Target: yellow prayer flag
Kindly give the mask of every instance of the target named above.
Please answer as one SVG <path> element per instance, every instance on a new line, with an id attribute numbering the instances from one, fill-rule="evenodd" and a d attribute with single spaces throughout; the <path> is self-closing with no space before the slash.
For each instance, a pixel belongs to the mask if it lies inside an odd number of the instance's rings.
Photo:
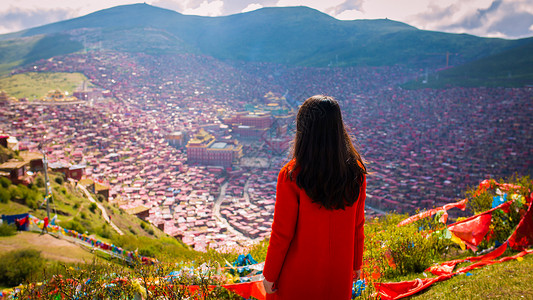
<path id="1" fill-rule="evenodd" d="M 452 233 L 454 232 L 451 232 L 452 238 L 451 236 L 451 241 L 459 245 L 462 250 L 465 250 L 466 248 L 466 246 L 464 242 L 454 234 Z"/>

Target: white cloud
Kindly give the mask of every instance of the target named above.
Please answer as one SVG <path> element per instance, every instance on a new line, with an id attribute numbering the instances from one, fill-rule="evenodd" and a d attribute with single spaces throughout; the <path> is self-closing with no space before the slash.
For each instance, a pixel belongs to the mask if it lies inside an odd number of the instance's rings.
<path id="1" fill-rule="evenodd" d="M 523 12 L 527 12 L 533 14 L 533 1 L 527 0 L 515 0 L 511 2 L 516 6 L 516 8 L 519 10 Z"/>
<path id="2" fill-rule="evenodd" d="M 43 25 L 75 17 L 77 16 L 72 10 L 56 8 L 50 9 L 23 9 L 11 7 L 9 10 L 1 11 L 0 12 L 0 34 L 18 31 L 25 28 L 29 28 Z"/>
<path id="3" fill-rule="evenodd" d="M 218 16 L 222 15 L 222 10 L 224 3 L 224 2 L 220 0 L 216 0 L 211 2 L 204 0 L 198 7 L 194 8 L 187 8 L 181 13 L 189 15 L 212 16 Z"/>
<path id="4" fill-rule="evenodd" d="M 350 20 L 361 19 L 365 18 L 364 14 L 361 12 L 357 10 L 345 10 L 340 13 L 334 16 L 336 18 L 340 20 Z"/>
<path id="5" fill-rule="evenodd" d="M 328 1 L 322 0 L 279 0 L 275 5 L 280 7 L 291 6 L 307 6 L 327 13 L 333 9 L 337 6 L 343 4 L 348 0 L 326 0 Z"/>
<path id="6" fill-rule="evenodd" d="M 460 1 L 445 3 L 444 7 L 441 2 L 430 4 L 427 10 L 407 17 L 401 20 L 418 28 L 456 33 L 466 33 L 480 36 L 491 37 L 514 38 L 532 36 L 533 32 L 527 28 L 533 23 L 533 3 L 520 0 L 496 0 L 492 1 L 484 0 L 479 0 L 475 1 Z"/>
<path id="7" fill-rule="evenodd" d="M 533 36 L 533 0 L 368 0 L 145 0 L 149 4 L 175 10 L 184 14 L 208 16 L 217 16 L 249 11 L 268 6 L 297 6 L 304 5 L 321 11 L 342 20 L 387 18 L 407 23 L 421 29 L 442 31 L 459 33 L 463 32 L 483 36 L 493 36 L 518 37 Z M 1 0 L 0 11 L 0 33 L 19 30 L 52 22 L 80 16 L 99 10 L 141 1 L 137 0 Z M 61 11 L 62 15 L 58 13 L 47 15 L 43 12 Z"/>
<path id="8" fill-rule="evenodd" d="M 245 8 L 241 11 L 242 13 L 256 10 L 264 7 L 263 6 L 263 5 L 256 3 L 252 3 L 250 4 Z"/>
<path id="9" fill-rule="evenodd" d="M 57 9 L 70 10 L 76 13 L 78 16 L 87 14 L 99 10 L 116 6 L 134 3 L 136 1 L 126 0 L 103 0 L 81 1 L 57 0 L 7 0 L 9 4 L 0 6 L 0 12 L 4 12 L 16 7 L 23 10 L 46 10 Z"/>

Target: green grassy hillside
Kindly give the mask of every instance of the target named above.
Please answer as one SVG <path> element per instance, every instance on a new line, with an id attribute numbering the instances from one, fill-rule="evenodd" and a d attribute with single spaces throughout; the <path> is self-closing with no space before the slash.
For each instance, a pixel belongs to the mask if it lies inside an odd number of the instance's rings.
<path id="1" fill-rule="evenodd" d="M 521 261 L 515 260 L 499 264 L 491 265 L 472 272 L 470 276 L 464 275 L 457 276 L 447 281 L 441 282 L 435 285 L 418 295 L 411 298 L 413 299 L 432 299 L 453 300 L 474 299 L 478 300 L 489 299 L 533 299 L 533 285 L 530 284 L 533 277 L 530 271 L 533 267 L 533 255 L 529 254 Z M 417 277 L 422 278 L 424 274 L 419 274 Z"/>
<path id="2" fill-rule="evenodd" d="M 1 78 L 0 79 L 0 90 L 4 90 L 11 96 L 18 98 L 26 98 L 31 100 L 45 96 L 49 91 L 51 89 L 58 89 L 71 95 L 83 82 L 88 80 L 83 74 L 77 73 L 38 73 L 31 72 L 27 73 L 23 73 Z"/>
<path id="3" fill-rule="evenodd" d="M 187 295 L 187 285 L 196 284 L 205 288 L 210 284 L 240 282 L 240 278 L 230 274 L 231 269 L 217 270 L 217 266 L 236 260 L 237 253 L 223 254 L 210 250 L 206 253 L 192 251 L 175 240 L 158 233 L 152 236 L 141 227 L 129 228 L 132 235 L 120 236 L 104 231 L 100 216 L 96 215 L 75 190 L 52 174 L 54 197 L 54 212 L 60 215 L 62 227 L 82 227 L 76 230 L 86 230 L 100 239 L 107 240 L 128 249 L 136 249 L 141 254 L 158 258 L 159 263 L 152 265 L 142 265 L 124 266 L 115 262 L 108 263 L 101 260 L 80 264 L 61 258 L 63 268 L 48 261 L 46 276 L 35 277 L 29 280 L 47 280 L 45 284 L 26 289 L 26 293 L 59 292 L 69 295 L 70 285 L 59 285 L 53 280 L 54 275 L 62 274 L 63 278 L 86 282 L 82 288 L 93 293 L 109 292 L 109 288 L 101 289 L 118 277 L 123 278 L 121 289 L 113 292 L 124 296 L 151 291 L 153 297 L 162 292 L 162 299 L 185 299 Z M 360 299 L 373 299 L 374 282 L 395 282 L 413 280 L 417 278 L 434 277 L 425 269 L 434 264 L 475 255 L 469 250 L 464 250 L 445 236 L 446 226 L 439 222 L 440 215 L 420 220 L 398 228 L 397 224 L 408 216 L 391 213 L 383 218 L 368 220 L 365 227 L 364 275 L 367 281 L 367 288 Z M 413 297 L 417 299 L 493 299 L 500 298 L 511 299 L 532 298 L 533 291 L 529 283 L 533 279 L 530 270 L 533 265 L 533 254 L 522 258 L 472 270 L 465 274 L 460 274 L 446 281 L 437 283 L 423 292 Z M 492 248 L 498 240 L 506 239 L 515 229 L 528 207 L 524 199 L 533 187 L 533 181 L 528 177 L 514 177 L 509 180 L 489 183 L 490 188 L 476 187 L 464 193 L 468 199 L 467 210 L 469 215 L 479 214 L 491 207 L 497 184 L 511 183 L 522 187 L 508 192 L 513 194 L 507 199 L 514 199 L 507 213 L 497 210 L 492 213 L 491 233 L 479 244 L 480 250 Z M 36 270 L 43 268 L 42 259 L 52 260 L 59 259 L 48 251 L 57 246 L 53 241 L 31 233 L 19 233 L 17 237 L 0 237 L 3 253 L 0 258 L 0 271 L 7 267 L 2 262 L 9 262 L 21 256 Z M 14 207 L 11 211 L 19 212 L 31 197 L 29 192 L 17 191 L 8 185 L 12 198 L 0 207 L 3 211 L 7 206 Z M 253 257 L 260 262 L 265 260 L 268 240 L 248 249 Z M 205 299 L 240 299 L 236 295 L 220 289 L 214 289 Z M 130 219 L 112 205 L 106 205 L 106 209 L 113 215 L 113 219 Z M 155 279 L 178 270 L 186 272 L 171 281 Z M 45 216 L 42 209 L 29 206 L 26 210 L 37 216 Z M 40 179 L 27 189 L 40 193 Z M 40 254 L 34 251 L 39 245 L 50 248 Z M 76 259 L 75 250 L 63 255 L 69 259 Z M 511 256 L 518 252 L 509 249 L 501 256 Z M 202 271 L 201 265 L 214 267 L 209 271 Z M 88 276 L 97 283 L 89 285 Z M 472 263 L 464 262 L 459 267 L 467 266 Z M 4 179 L 1 186 L 5 189 L 7 184 Z M 14 250 L 20 247 L 33 250 Z M 79 254 L 78 259 L 88 254 Z"/>
<path id="4" fill-rule="evenodd" d="M 17 66 L 27 64 L 42 59 L 47 59 L 54 56 L 76 52 L 83 49 L 83 45 L 79 42 L 72 40 L 69 35 L 57 33 L 59 34 L 41 35 L 35 35 L 27 37 L 5 40 L 0 42 L 0 76 L 7 74 L 9 70 Z"/>
<path id="5" fill-rule="evenodd" d="M 496 87 L 522 87 L 528 85 L 533 85 L 533 38 L 523 40 L 524 44 L 515 48 L 496 54 L 456 67 L 439 72 L 428 77 L 427 83 L 421 82 L 426 78 L 422 76 L 417 81 L 406 84 L 406 88 L 441 88 L 449 86 L 454 86 L 475 87 L 479 86 Z"/>

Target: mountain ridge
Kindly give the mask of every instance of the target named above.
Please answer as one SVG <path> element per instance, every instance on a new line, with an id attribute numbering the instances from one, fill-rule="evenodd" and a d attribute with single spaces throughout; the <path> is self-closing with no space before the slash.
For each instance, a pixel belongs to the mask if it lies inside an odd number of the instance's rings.
<path id="1" fill-rule="evenodd" d="M 404 23 L 387 19 L 365 20 L 339 20 L 317 10 L 305 6 L 285 7 L 267 7 L 253 11 L 226 16 L 212 17 L 185 15 L 174 11 L 145 4 L 131 4 L 109 8 L 79 17 L 0 36 L 0 72 L 41 59 L 84 50 L 110 50 L 147 53 L 152 55 L 188 53 L 209 56 L 226 61 L 265 62 L 307 67 L 382 66 L 402 65 L 415 69 L 438 70 L 449 66 L 453 67 L 495 55 L 528 44 L 533 44 L 533 39 L 510 40 L 422 30 Z M 43 44 L 57 46 L 44 48 Z"/>

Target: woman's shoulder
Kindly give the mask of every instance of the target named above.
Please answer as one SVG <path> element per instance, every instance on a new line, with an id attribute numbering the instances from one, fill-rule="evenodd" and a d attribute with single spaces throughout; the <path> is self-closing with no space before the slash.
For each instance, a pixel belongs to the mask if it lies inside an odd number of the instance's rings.
<path id="1" fill-rule="evenodd" d="M 278 176 L 278 180 L 282 180 L 293 181 L 290 179 L 294 179 L 296 174 L 294 171 L 295 171 L 296 163 L 295 159 L 292 159 L 282 167 L 280 171 Z"/>
<path id="2" fill-rule="evenodd" d="M 293 171 L 296 165 L 296 161 L 295 159 L 291 159 L 289 162 L 284 165 L 280 171 L 280 174 L 287 174 L 292 171 Z"/>

